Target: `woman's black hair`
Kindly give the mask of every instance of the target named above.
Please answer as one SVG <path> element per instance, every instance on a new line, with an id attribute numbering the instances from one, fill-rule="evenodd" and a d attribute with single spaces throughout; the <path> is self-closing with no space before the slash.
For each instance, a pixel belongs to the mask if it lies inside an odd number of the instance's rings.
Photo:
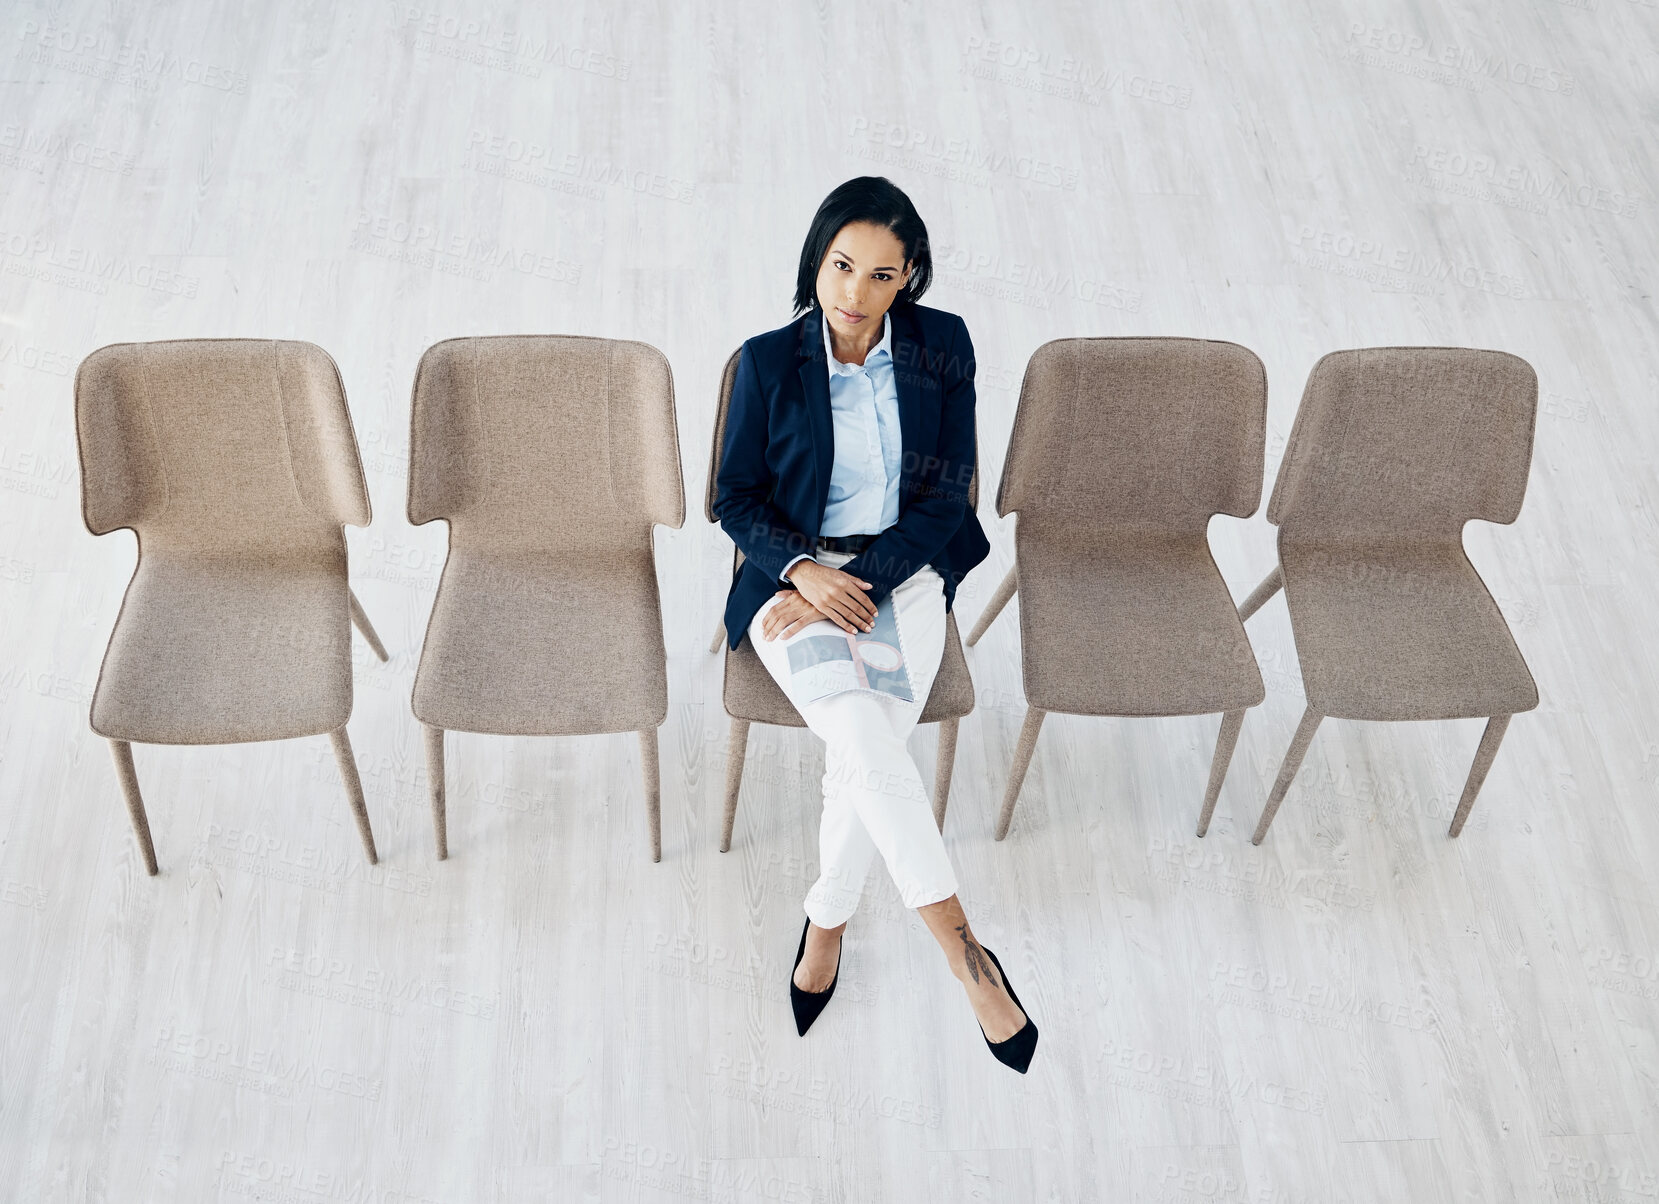
<path id="1" fill-rule="evenodd" d="M 794 305 L 795 314 L 817 307 L 816 278 L 834 237 L 848 223 L 867 222 L 887 228 L 902 244 L 905 261 L 912 266 L 911 275 L 896 299 L 914 301 L 921 297 L 931 283 L 932 259 L 925 225 L 908 196 L 886 177 L 862 176 L 848 180 L 833 190 L 820 204 L 804 241 L 799 263 Z"/>

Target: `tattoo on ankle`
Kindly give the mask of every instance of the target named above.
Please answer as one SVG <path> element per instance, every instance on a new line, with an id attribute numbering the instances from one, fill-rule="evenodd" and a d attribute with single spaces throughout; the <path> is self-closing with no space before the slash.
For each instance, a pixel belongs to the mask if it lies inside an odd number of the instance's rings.
<path id="1" fill-rule="evenodd" d="M 966 924 L 955 926 L 964 944 L 964 955 L 966 967 L 974 982 L 979 983 L 981 970 L 993 986 L 997 983 L 992 971 L 992 966 L 983 949 L 966 932 Z"/>

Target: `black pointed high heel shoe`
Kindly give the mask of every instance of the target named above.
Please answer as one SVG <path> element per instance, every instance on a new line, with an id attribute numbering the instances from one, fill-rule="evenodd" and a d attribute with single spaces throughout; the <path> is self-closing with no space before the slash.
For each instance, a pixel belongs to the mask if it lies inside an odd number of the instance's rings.
<path id="1" fill-rule="evenodd" d="M 790 1000 L 799 1035 L 803 1036 L 833 995 L 839 973 L 840 948 L 838 947 L 836 970 L 829 987 L 820 992 L 810 992 L 799 987 L 794 980 L 794 971 L 799 965 L 803 957 L 807 933 L 811 922 L 809 917 L 803 926 L 800 944 L 791 970 L 790 985 Z"/>
<path id="2" fill-rule="evenodd" d="M 982 1035 L 991 1051 L 999 1061 L 1022 1074 L 1026 1073 L 1034 1052 L 1039 1036 L 1038 1028 L 1027 1012 L 1024 1024 L 1016 1033 L 1000 1042 L 991 1042 L 981 1026 Z M 1012 1001 L 1024 1011 L 1010 981 L 993 951 L 981 945 L 1002 977 L 1002 985 Z"/>

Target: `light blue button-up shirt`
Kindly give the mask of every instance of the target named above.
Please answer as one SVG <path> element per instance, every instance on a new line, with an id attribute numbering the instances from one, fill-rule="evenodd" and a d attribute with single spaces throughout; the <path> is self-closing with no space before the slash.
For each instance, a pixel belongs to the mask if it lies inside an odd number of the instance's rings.
<path id="1" fill-rule="evenodd" d="M 833 466 L 820 534 L 831 536 L 881 532 L 898 521 L 902 455 L 902 440 L 894 365 L 891 350 L 891 316 L 884 313 L 882 336 L 860 365 L 842 363 L 834 354 L 827 317 L 821 314 L 834 435 Z M 801 553 L 785 566 L 784 577 L 795 562 L 812 557 Z"/>

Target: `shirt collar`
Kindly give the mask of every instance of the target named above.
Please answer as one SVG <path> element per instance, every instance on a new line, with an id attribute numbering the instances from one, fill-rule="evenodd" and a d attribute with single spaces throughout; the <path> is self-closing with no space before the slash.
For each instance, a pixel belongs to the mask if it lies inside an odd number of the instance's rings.
<path id="1" fill-rule="evenodd" d="M 842 375 L 850 375 L 863 371 L 870 366 L 872 358 L 879 353 L 886 354 L 891 358 L 891 312 L 884 313 L 883 322 L 883 331 L 880 341 L 867 353 L 864 365 L 847 365 L 838 360 L 834 353 L 826 314 L 821 311 L 821 321 L 823 329 L 823 343 L 828 359 L 830 373 Z"/>

